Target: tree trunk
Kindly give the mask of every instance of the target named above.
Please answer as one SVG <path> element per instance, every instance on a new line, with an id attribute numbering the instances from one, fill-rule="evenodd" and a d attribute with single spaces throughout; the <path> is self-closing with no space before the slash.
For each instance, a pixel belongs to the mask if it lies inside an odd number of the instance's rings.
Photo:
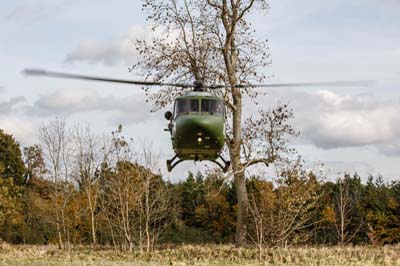
<path id="1" fill-rule="evenodd" d="M 56 222 L 57 227 L 58 243 L 58 247 L 60 250 L 63 249 L 63 243 L 61 231 L 59 219 L 58 213 L 56 216 L 57 224 Z"/>
<path id="2" fill-rule="evenodd" d="M 243 247 L 246 243 L 247 227 L 248 205 L 248 196 L 246 188 L 246 182 L 244 172 L 239 172 L 234 175 L 234 181 L 238 202 L 237 218 L 236 227 L 236 247 Z"/>
<path id="3" fill-rule="evenodd" d="M 94 207 L 92 203 L 91 196 L 91 192 L 90 187 L 88 187 L 86 191 L 89 207 L 90 213 L 90 217 L 92 236 L 92 248 L 95 249 L 96 247 L 96 235 L 95 212 L 94 214 L 95 210 Z M 92 185 L 90 184 L 87 185 L 90 186 Z"/>
<path id="4" fill-rule="evenodd" d="M 241 137 L 242 133 L 241 122 L 241 113 L 242 109 L 241 100 L 241 95 L 239 89 L 233 89 L 233 96 L 234 104 L 236 108 L 233 112 L 233 133 L 233 137 L 230 144 L 230 157 L 232 161 L 232 167 L 234 174 L 234 181 L 235 187 L 238 203 L 237 218 L 236 227 L 236 247 L 243 247 L 246 243 L 247 229 L 247 225 L 248 207 L 249 203 L 246 185 L 246 180 L 244 172 L 243 166 L 240 159 L 241 151 Z M 232 75 L 232 83 L 236 82 L 236 78 Z"/>
<path id="5" fill-rule="evenodd" d="M 241 122 L 242 112 L 242 96 L 240 90 L 236 88 L 232 88 L 233 103 L 236 109 L 233 110 L 232 123 L 232 139 L 229 144 L 230 150 L 230 155 L 234 177 L 234 181 L 238 204 L 236 228 L 236 247 L 241 247 L 246 244 L 247 228 L 247 220 L 249 203 L 246 185 L 246 179 L 241 159 L 242 128 Z M 236 83 L 236 77 L 233 71 L 228 71 L 231 85 Z M 232 51 L 231 58 L 236 59 L 236 50 Z M 235 69 L 237 65 L 233 64 L 231 69 Z M 233 41 L 231 46 L 234 46 Z"/>
<path id="6" fill-rule="evenodd" d="M 241 160 L 242 130 L 242 95 L 240 89 L 236 87 L 237 81 L 237 63 L 238 57 L 236 43 L 236 25 L 238 22 L 238 6 L 232 7 L 232 14 L 226 12 L 229 8 L 227 2 L 224 2 L 221 16 L 227 34 L 223 51 L 224 60 L 232 95 L 234 109 L 232 111 L 232 138 L 228 144 L 234 177 L 234 181 L 238 203 L 238 207 L 236 227 L 236 247 L 243 247 L 246 243 L 248 207 L 249 203 L 246 185 L 246 180 L 243 167 Z"/>
<path id="7" fill-rule="evenodd" d="M 150 180 L 148 179 L 151 177 L 146 176 L 146 185 L 145 198 L 145 202 L 146 220 L 145 228 L 146 232 L 146 252 L 149 253 L 150 251 L 151 241 L 149 223 L 150 223 L 150 219 L 149 200 L 149 193 L 150 193 L 149 189 L 150 183 L 149 185 Z"/>
<path id="8" fill-rule="evenodd" d="M 93 249 L 97 248 L 96 247 L 96 237 L 95 220 L 94 211 L 91 207 L 90 213 L 91 211 L 91 220 L 92 236 L 92 241 Z"/>

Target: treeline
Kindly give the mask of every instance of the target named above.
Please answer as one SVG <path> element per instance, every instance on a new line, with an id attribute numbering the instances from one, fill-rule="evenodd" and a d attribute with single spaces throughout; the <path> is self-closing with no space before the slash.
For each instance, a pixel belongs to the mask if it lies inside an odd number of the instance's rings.
<path id="1" fill-rule="evenodd" d="M 64 250 L 82 244 L 97 247 L 107 247 L 125 251 L 136 249 L 150 251 L 159 245 L 189 243 L 233 243 L 235 238 L 235 228 L 237 204 L 236 195 L 232 181 L 217 171 L 211 171 L 205 174 L 189 174 L 183 181 L 172 183 L 163 179 L 155 167 L 157 158 L 151 151 L 156 149 L 142 144 L 132 152 L 132 142 L 124 138 L 120 128 L 108 137 L 96 138 L 87 127 L 78 126 L 67 127 L 64 120 L 58 119 L 40 128 L 40 144 L 22 150 L 12 136 L 0 130 L 0 238 L 10 243 L 27 244 L 56 244 Z M 304 170 L 299 160 L 293 163 L 280 166 L 275 177 L 266 179 L 262 176 L 248 177 L 247 184 L 249 202 L 248 243 L 262 248 L 268 246 L 359 244 L 380 245 L 398 243 L 400 239 L 400 182 L 385 183 L 381 177 L 376 178 L 370 177 L 365 184 L 357 174 L 340 176 L 335 182 L 325 181 L 312 172 Z"/>

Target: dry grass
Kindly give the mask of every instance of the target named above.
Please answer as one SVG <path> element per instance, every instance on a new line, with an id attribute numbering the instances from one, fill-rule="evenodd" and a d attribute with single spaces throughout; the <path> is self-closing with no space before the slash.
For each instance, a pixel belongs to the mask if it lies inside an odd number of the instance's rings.
<path id="1" fill-rule="evenodd" d="M 252 265 L 318 265 L 322 266 L 335 265 L 359 265 L 366 266 L 377 265 L 400 266 L 400 246 L 375 247 L 352 247 L 292 248 L 264 249 L 261 261 L 257 249 L 236 249 L 230 246 L 209 245 L 197 246 L 187 245 L 172 249 L 165 249 L 148 254 L 143 254 L 139 252 L 120 254 L 110 250 L 93 252 L 88 249 L 82 248 L 69 252 L 62 252 L 51 246 L 13 246 L 2 244 L 0 248 L 0 265 L 68 265 L 109 265 L 113 266 L 136 265 L 141 266 L 176 265 L 210 265 L 219 266 Z"/>

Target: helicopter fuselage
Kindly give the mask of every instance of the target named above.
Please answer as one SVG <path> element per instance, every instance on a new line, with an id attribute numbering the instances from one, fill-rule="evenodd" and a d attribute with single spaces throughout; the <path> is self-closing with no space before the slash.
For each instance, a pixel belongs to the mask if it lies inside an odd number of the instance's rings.
<path id="1" fill-rule="evenodd" d="M 225 110 L 223 100 L 206 92 L 190 92 L 184 96 L 177 98 L 174 107 L 174 111 L 169 128 L 170 128 L 173 149 L 180 160 L 215 160 L 219 157 L 225 141 Z"/>

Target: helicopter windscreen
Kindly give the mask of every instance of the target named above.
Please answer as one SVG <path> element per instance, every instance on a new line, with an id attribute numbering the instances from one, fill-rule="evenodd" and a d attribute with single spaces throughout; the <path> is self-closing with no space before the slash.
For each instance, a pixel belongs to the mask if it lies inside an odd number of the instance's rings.
<path id="1" fill-rule="evenodd" d="M 207 112 L 213 114 L 223 115 L 224 113 L 224 104 L 222 100 L 214 100 L 202 99 L 201 102 L 201 111 L 203 112 Z"/>
<path id="2" fill-rule="evenodd" d="M 197 99 L 178 99 L 176 103 L 176 115 L 178 115 L 184 113 L 195 112 L 199 112 L 199 100 Z"/>

